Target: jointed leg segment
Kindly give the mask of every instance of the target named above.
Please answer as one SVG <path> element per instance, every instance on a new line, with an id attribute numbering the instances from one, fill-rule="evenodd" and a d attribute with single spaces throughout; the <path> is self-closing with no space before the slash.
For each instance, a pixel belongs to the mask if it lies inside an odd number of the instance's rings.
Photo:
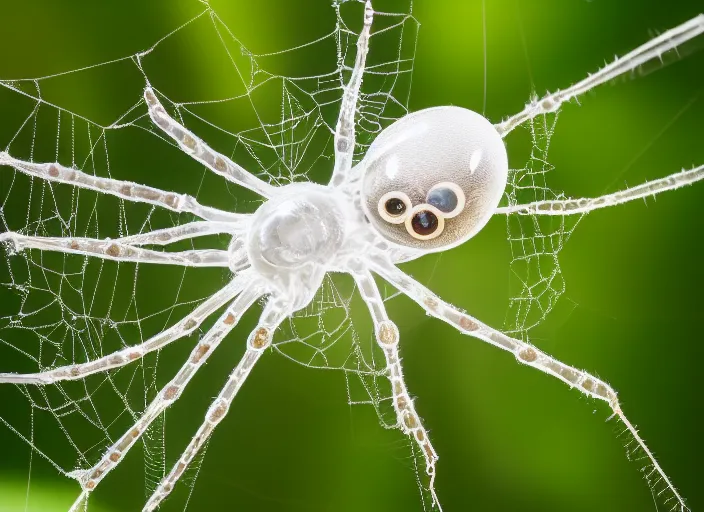
<path id="1" fill-rule="evenodd" d="M 595 198 L 538 201 L 526 204 L 503 207 L 497 209 L 495 213 L 508 214 L 516 213 L 521 214 L 558 215 L 562 216 L 566 215 L 587 213 L 593 210 L 614 206 L 638 199 L 656 195 L 662 192 L 676 189 L 704 179 L 704 165 L 671 175 L 664 178 L 651 181 L 625 190 Z"/>
<path id="2" fill-rule="evenodd" d="M 9 166 L 27 175 L 40 178 L 48 182 L 63 183 L 90 190 L 115 196 L 128 201 L 151 204 L 179 213 L 191 213 L 205 220 L 236 222 L 242 219 L 245 215 L 232 213 L 202 205 L 192 196 L 165 191 L 136 183 L 95 176 L 76 169 L 66 167 L 56 163 L 37 163 L 24 161 L 13 158 L 7 152 L 0 152 L 0 166 Z"/>
<path id="3" fill-rule="evenodd" d="M 243 290 L 244 276 L 239 276 L 212 296 L 207 299 L 179 322 L 138 345 L 128 347 L 90 362 L 64 366 L 38 373 L 24 374 L 0 373 L 0 383 L 10 383 L 28 385 L 49 385 L 57 382 L 83 379 L 90 375 L 121 367 L 140 359 L 149 353 L 160 349 L 177 340 L 190 334 L 210 315 Z"/>
<path id="4" fill-rule="evenodd" d="M 172 118 L 166 111 L 151 87 L 147 87 L 144 93 L 150 116 L 153 122 L 170 137 L 177 142 L 183 151 L 202 163 L 212 171 L 230 181 L 245 187 L 259 194 L 264 197 L 269 198 L 276 194 L 276 187 L 267 183 L 248 172 L 230 159 L 221 154 L 216 152 L 203 141 Z"/>
<path id="5" fill-rule="evenodd" d="M 504 137 L 519 125 L 539 115 L 557 111 L 563 103 L 619 76 L 635 69 L 651 60 L 660 59 L 663 54 L 677 48 L 686 42 L 704 33 L 704 13 L 664 33 L 632 51 L 567 89 L 546 96 L 527 105 L 524 110 L 495 125 L 498 132 Z"/>
<path id="6" fill-rule="evenodd" d="M 278 303 L 274 299 L 270 299 L 265 308 L 258 325 L 249 337 L 245 354 L 231 374 L 226 384 L 207 412 L 204 422 L 168 475 L 164 478 L 143 508 L 143 512 L 150 512 L 156 509 L 173 489 L 176 483 L 197 454 L 205 445 L 216 427 L 228 412 L 231 404 L 250 372 L 263 353 L 265 349 L 269 347 L 274 333 L 282 321 L 288 317 L 289 311 L 284 304 Z"/>
<path id="7" fill-rule="evenodd" d="M 142 245 L 167 245 L 182 240 L 211 235 L 220 234 L 239 234 L 243 232 L 245 228 L 244 215 L 242 220 L 238 222 L 198 221 L 183 224 L 169 228 L 159 229 L 149 232 L 122 237 L 116 241 L 133 246 Z"/>
<path id="8" fill-rule="evenodd" d="M 260 297 L 261 291 L 255 283 L 247 282 L 244 290 L 225 311 L 210 330 L 204 336 L 190 354 L 189 358 L 176 375 L 160 392 L 136 423 L 116 442 L 109 448 L 99 462 L 89 469 L 74 472 L 74 476 L 80 483 L 84 491 L 75 502 L 70 512 L 80 510 L 88 494 L 93 491 L 100 482 L 121 460 L 154 420 L 176 400 L 195 373 L 207 360 L 223 339 L 234 327 L 243 313 Z"/>
<path id="9" fill-rule="evenodd" d="M 229 267 L 228 251 L 207 249 L 176 252 L 156 251 L 142 248 L 123 243 L 119 240 L 103 240 L 79 237 L 74 238 L 29 236 L 13 232 L 0 233 L 0 242 L 11 242 L 16 250 L 35 249 L 92 256 L 115 261 L 143 263 L 151 263 L 197 267 Z"/>
<path id="10" fill-rule="evenodd" d="M 403 376 L 400 354 L 398 349 L 399 335 L 397 327 L 389 318 L 378 289 L 371 273 L 358 262 L 353 262 L 351 271 L 361 295 L 368 307 L 374 322 L 376 339 L 385 356 L 388 375 L 392 388 L 394 409 L 397 416 L 398 427 L 406 434 L 410 436 L 417 445 L 425 460 L 426 466 L 426 473 L 429 479 L 428 486 L 434 505 L 440 510 L 442 509 L 434 488 L 434 483 L 436 472 L 436 464 L 438 457 L 429 439 L 428 434 L 422 423 L 407 389 Z"/>
<path id="11" fill-rule="evenodd" d="M 355 134 L 355 119 L 360 90 L 366 63 L 366 58 L 369 48 L 370 31 L 374 13 L 370 0 L 365 3 L 364 24 L 358 38 L 356 60 L 349 83 L 344 87 L 340 110 L 334 138 L 335 150 L 335 164 L 330 184 L 337 187 L 350 179 L 349 173 L 351 169 L 356 141 Z"/>
<path id="12" fill-rule="evenodd" d="M 586 395 L 607 402 L 616 417 L 622 422 L 645 456 L 650 471 L 644 475 L 653 486 L 652 479 L 662 485 L 662 492 L 667 492 L 678 510 L 682 512 L 689 511 L 683 499 L 673 485 L 636 429 L 626 417 L 621 409 L 616 393 L 608 384 L 586 372 L 565 364 L 523 341 L 509 336 L 484 324 L 475 318 L 458 310 L 438 297 L 428 289 L 407 275 L 385 259 L 376 256 L 373 260 L 373 270 L 397 289 L 418 303 L 428 314 L 453 326 L 465 334 L 475 337 L 514 354 L 518 362 L 533 367 L 562 381 Z"/>

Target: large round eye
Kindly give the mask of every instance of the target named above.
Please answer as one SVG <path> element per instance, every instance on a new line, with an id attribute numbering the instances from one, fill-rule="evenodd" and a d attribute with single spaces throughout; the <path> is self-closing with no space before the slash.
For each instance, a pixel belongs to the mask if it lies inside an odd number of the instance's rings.
<path id="1" fill-rule="evenodd" d="M 444 229 L 445 222 L 441 211 L 429 204 L 421 204 L 413 208 L 405 221 L 406 230 L 412 237 L 418 240 L 429 240 L 440 236 Z"/>
<path id="2" fill-rule="evenodd" d="M 379 199 L 378 206 L 378 212 L 382 219 L 393 224 L 402 224 L 406 219 L 407 213 L 411 208 L 411 201 L 405 193 L 401 192 L 390 192 L 385 194 Z"/>
<path id="3" fill-rule="evenodd" d="M 373 142 L 359 165 L 362 175 L 362 205 L 369 220 L 378 233 L 391 242 L 428 252 L 442 250 L 460 244 L 473 236 L 486 224 L 498 205 L 505 189 L 508 172 L 508 162 L 503 140 L 490 122 L 479 114 L 459 107 L 439 107 L 424 110 L 405 116 L 382 131 Z"/>
<path id="4" fill-rule="evenodd" d="M 427 203 L 435 207 L 442 212 L 445 218 L 452 218 L 457 216 L 465 208 L 465 197 L 461 187 L 453 183 L 447 182 L 436 184 L 428 193 L 426 199 Z"/>

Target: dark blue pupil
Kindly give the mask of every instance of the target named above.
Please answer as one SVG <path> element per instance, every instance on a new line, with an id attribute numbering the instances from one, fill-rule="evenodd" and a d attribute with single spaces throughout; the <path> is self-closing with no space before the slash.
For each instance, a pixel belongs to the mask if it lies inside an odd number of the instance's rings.
<path id="1" fill-rule="evenodd" d="M 427 203 L 435 207 L 443 213 L 450 213 L 458 206 L 458 198 L 454 191 L 448 188 L 436 188 L 429 193 L 427 197 Z"/>

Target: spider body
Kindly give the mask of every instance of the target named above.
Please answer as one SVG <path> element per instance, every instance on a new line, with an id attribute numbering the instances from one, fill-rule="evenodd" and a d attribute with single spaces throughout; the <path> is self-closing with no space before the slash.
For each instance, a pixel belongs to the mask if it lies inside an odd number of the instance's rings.
<path id="1" fill-rule="evenodd" d="M 246 351 L 208 411 L 197 433 L 142 509 L 153 512 L 171 491 L 220 423 L 251 370 L 270 345 L 277 327 L 297 310 L 309 304 L 327 272 L 350 273 L 374 323 L 374 338 L 384 357 L 397 428 L 409 436 L 425 462 L 425 486 L 436 508 L 441 508 L 434 489 L 437 456 L 407 388 L 401 365 L 399 331 L 388 315 L 374 273 L 417 303 L 425 312 L 467 334 L 512 354 L 519 362 L 550 375 L 591 398 L 605 401 L 631 437 L 633 457 L 646 461 L 642 469 L 654 494 L 673 510 L 688 511 L 684 501 L 621 408 L 615 391 L 607 383 L 580 369 L 565 364 L 522 339 L 512 337 L 449 304 L 397 267 L 397 263 L 456 246 L 474 236 L 494 214 L 568 215 L 619 204 L 671 190 L 704 179 L 704 165 L 599 198 L 544 201 L 498 208 L 506 183 L 508 164 L 503 138 L 515 127 L 541 114 L 557 110 L 562 103 L 662 55 L 704 31 L 704 16 L 699 16 L 663 34 L 573 86 L 527 105 L 524 110 L 495 126 L 475 112 L 455 107 L 438 107 L 407 115 L 384 129 L 374 141 L 361 162 L 354 166 L 356 116 L 374 12 L 370 2 L 365 2 L 364 24 L 358 36 L 356 60 L 348 83 L 341 85 L 340 113 L 334 132 L 335 161 L 329 184 L 296 183 L 280 187 L 265 182 L 201 140 L 167 112 L 149 83 L 143 100 L 155 131 L 171 139 L 179 149 L 221 177 L 257 193 L 266 199 L 253 215 L 236 214 L 200 204 L 196 198 L 131 182 L 102 177 L 56 163 L 40 163 L 17 159 L 5 151 L 0 152 L 0 164 L 40 180 L 86 189 L 178 213 L 192 214 L 201 220 L 111 240 L 82 237 L 46 237 L 8 231 L 0 235 L 0 242 L 6 242 L 18 251 L 29 249 L 75 254 L 131 263 L 230 268 L 234 275 L 229 283 L 197 305 L 188 315 L 145 341 L 89 361 L 45 369 L 36 373 L 0 373 L 0 383 L 45 386 L 123 367 L 192 333 L 220 308 L 225 311 L 196 342 L 188 359 L 123 435 L 112 443 L 93 466 L 65 473 L 79 481 L 82 491 L 70 512 L 82 510 L 89 495 L 123 459 L 155 420 L 177 401 L 186 385 L 235 326 L 239 318 L 261 298 L 267 297 L 258 325 L 249 336 Z M 146 248 L 213 234 L 232 235 L 228 250 L 204 249 L 178 252 Z"/>
<path id="2" fill-rule="evenodd" d="M 294 183 L 281 188 L 280 192 L 259 207 L 252 217 L 247 239 L 247 253 L 250 264 L 271 286 L 289 300 L 296 310 L 307 306 L 319 288 L 326 272 L 344 267 L 343 261 L 355 248 L 351 242 L 360 238 L 351 235 L 370 230 L 365 224 L 361 213 L 354 205 L 350 195 L 336 189 L 311 183 Z"/>

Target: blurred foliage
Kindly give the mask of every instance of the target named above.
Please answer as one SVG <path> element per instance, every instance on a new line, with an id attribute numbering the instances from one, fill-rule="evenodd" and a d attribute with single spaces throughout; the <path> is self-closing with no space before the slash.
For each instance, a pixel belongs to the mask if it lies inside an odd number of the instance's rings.
<path id="1" fill-rule="evenodd" d="M 701 390 L 702 246 L 704 184 L 590 215 L 580 223 L 563 252 L 562 264 L 567 290 L 550 317 L 530 336 L 538 346 L 567 362 L 594 372 L 618 389 L 627 415 L 635 422 L 694 511 L 704 506 L 702 486 Z M 422 315 L 409 300 L 395 298 L 388 307 L 400 326 L 407 381 L 440 456 L 437 485 L 445 510 L 598 511 L 654 511 L 648 488 L 626 458 L 605 409 L 546 376 L 515 364 L 512 357 Z M 309 370 L 272 356 L 256 369 L 213 439 L 189 505 L 189 510 L 357 511 L 416 510 L 420 507 L 409 455 L 399 434 L 382 430 L 371 407 L 348 406 L 342 374 Z M 494 121 L 519 110 L 532 94 L 565 87 L 657 34 L 698 14 L 702 0 L 657 1 L 499 0 L 463 2 L 418 0 L 413 11 L 420 24 L 410 110 L 451 103 L 480 111 Z M 551 186 L 575 197 L 614 191 L 703 162 L 704 56 L 701 42 L 685 47 L 679 57 L 603 87 L 562 109 L 550 150 Z M 42 76 L 116 58 L 145 48 L 202 8 L 195 0 L 96 2 L 4 1 L 0 13 L 0 79 Z M 466 246 L 406 264 L 403 268 L 448 300 L 493 326 L 504 326 L 509 298 L 509 255 L 504 218 L 496 218 Z M 256 2 L 213 0 L 211 4 L 247 47 L 258 53 L 292 47 L 330 32 L 335 18 L 326 0 Z M 28 448 L 0 424 L 0 512 L 63 510 L 79 487 L 48 470 L 34 471 L 27 490 Z M 237 349 L 226 347 L 167 417 L 169 427 L 179 431 L 180 440 L 169 445 L 169 461 L 177 456 L 235 359 Z M 132 461 L 106 479 L 92 501 L 97 511 L 138 510 L 144 497 L 139 450 L 134 450 Z M 98 118 L 126 110 L 125 81 L 107 73 L 64 93 L 68 104 Z M 199 98 L 201 90 L 213 91 L 229 75 L 206 62 L 211 34 L 203 33 L 202 44 L 177 49 L 187 70 L 173 86 Z M 530 147 L 523 129 L 506 140 L 513 167 L 524 167 Z M 155 178 L 188 188 L 186 173 L 158 168 L 130 178 L 152 185 Z M 293 52 L 286 73 L 314 68 L 315 57 L 296 62 Z M 182 510 L 188 488 L 182 488 L 163 510 Z M 0 131 L 13 106 L 0 102 Z M 375 9 L 394 12 L 394 1 L 377 0 Z M 247 324 L 230 338 L 232 348 L 246 336 Z M 176 368 L 183 346 L 164 364 Z M 186 156 L 169 154 L 168 162 L 182 162 Z M 124 148 L 140 156 L 147 147 Z M 144 155 L 158 166 L 162 155 Z"/>

